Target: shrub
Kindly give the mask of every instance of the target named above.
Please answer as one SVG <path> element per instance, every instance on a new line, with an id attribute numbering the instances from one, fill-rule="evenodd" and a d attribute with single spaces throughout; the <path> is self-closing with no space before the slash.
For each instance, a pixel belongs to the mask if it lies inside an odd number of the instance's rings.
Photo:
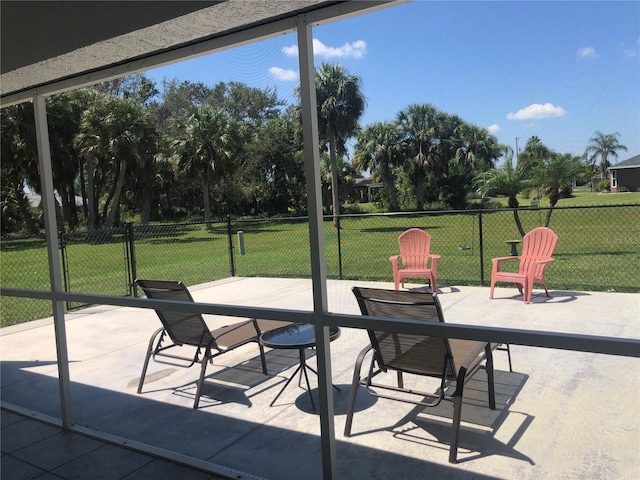
<path id="1" fill-rule="evenodd" d="M 610 191 L 610 180 L 608 179 L 603 179 L 596 184 L 595 190 L 598 192 L 606 191 Z"/>
<path id="2" fill-rule="evenodd" d="M 561 190 L 560 191 L 560 197 L 563 198 L 571 198 L 572 194 L 572 186 L 568 184 L 564 186 L 563 186 Z"/>

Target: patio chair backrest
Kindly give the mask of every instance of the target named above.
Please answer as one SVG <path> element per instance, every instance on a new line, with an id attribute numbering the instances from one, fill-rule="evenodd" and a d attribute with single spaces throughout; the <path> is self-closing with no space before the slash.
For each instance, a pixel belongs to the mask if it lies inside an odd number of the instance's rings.
<path id="1" fill-rule="evenodd" d="M 408 269 L 423 269 L 428 267 L 431 240 L 431 236 L 423 230 L 416 228 L 411 228 L 400 235 L 398 238 L 400 253 L 403 268 Z"/>
<path id="2" fill-rule="evenodd" d="M 547 227 L 538 227 L 527 233 L 523 238 L 523 247 L 520 259 L 519 273 L 525 274 L 529 271 L 531 263 L 535 261 L 551 259 L 558 240 L 557 234 Z M 546 265 L 537 265 L 537 270 L 533 275 L 537 278 L 542 276 Z"/>
<path id="3" fill-rule="evenodd" d="M 388 369 L 420 375 L 442 377 L 446 363 L 446 379 L 455 379 L 457 374 L 457 366 L 455 365 L 450 343 L 447 338 L 385 331 L 367 330 L 380 368 L 384 371 Z M 369 288 L 353 287 L 362 315 L 444 322 L 444 318 L 438 297 L 429 293 L 388 290 Z"/>
<path id="4" fill-rule="evenodd" d="M 214 339 L 201 314 L 155 309 L 157 314 L 162 323 L 165 330 L 175 344 L 182 345 L 205 346 Z M 193 302 L 191 294 L 182 282 L 158 280 L 135 280 L 149 299 L 167 300 Z"/>

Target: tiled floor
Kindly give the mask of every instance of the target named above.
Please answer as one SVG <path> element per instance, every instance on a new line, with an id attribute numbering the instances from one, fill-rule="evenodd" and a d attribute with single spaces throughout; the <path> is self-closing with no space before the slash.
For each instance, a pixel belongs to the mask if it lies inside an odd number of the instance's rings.
<path id="1" fill-rule="evenodd" d="M 184 480 L 214 480 L 223 478 L 203 471 L 163 460 L 119 446 L 114 445 L 79 434 L 70 432 L 58 427 L 2 409 L 1 424 L 1 449 L 2 453 L 0 477 L 4 480 L 48 479 L 139 480 L 179 479 Z"/>

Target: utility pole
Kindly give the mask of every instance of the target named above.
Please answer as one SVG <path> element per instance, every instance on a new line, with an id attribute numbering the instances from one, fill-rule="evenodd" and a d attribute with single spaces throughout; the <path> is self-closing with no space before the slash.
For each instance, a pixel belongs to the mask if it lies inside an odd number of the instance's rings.
<path id="1" fill-rule="evenodd" d="M 515 139 L 516 147 L 515 151 L 516 161 L 516 165 L 518 164 L 518 160 L 519 150 L 518 143 L 519 139 L 517 136 Z"/>

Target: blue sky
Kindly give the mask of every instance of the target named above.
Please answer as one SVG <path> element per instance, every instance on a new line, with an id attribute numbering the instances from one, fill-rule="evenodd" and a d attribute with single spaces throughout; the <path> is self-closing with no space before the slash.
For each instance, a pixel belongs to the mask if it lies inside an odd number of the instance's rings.
<path id="1" fill-rule="evenodd" d="M 414 103 L 432 103 L 441 110 L 458 115 L 466 121 L 488 129 L 503 143 L 514 147 L 517 136 L 521 149 L 529 137 L 536 135 L 549 147 L 561 153 L 582 154 L 594 132 L 619 133 L 621 143 L 628 147 L 613 163 L 640 154 L 640 1 L 610 2 L 437 2 L 420 0 L 314 28 L 314 48 L 316 67 L 323 62 L 341 63 L 351 73 L 360 76 L 367 107 L 360 122 L 363 126 L 376 121 L 394 120 L 399 111 Z M 253 87 L 274 89 L 284 101 L 296 102 L 294 90 L 299 80 L 295 33 L 149 71 L 145 75 L 159 83 L 163 78 L 196 81 L 212 86 L 220 81 L 241 81 Z"/>

